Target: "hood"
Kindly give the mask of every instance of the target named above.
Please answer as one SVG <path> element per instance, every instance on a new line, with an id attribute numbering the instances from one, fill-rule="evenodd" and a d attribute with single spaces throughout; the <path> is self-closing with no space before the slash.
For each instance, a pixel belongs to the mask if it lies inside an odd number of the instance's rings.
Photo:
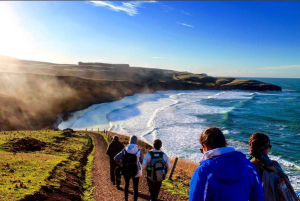
<path id="1" fill-rule="evenodd" d="M 134 144 L 129 144 L 126 148 L 126 150 L 128 153 L 135 154 L 137 153 L 139 149 L 138 145 Z"/>
<path id="2" fill-rule="evenodd" d="M 210 172 L 219 180 L 223 182 L 228 184 L 232 184 L 237 183 L 241 181 L 246 177 L 247 177 L 248 166 L 249 162 L 244 154 L 238 151 L 234 151 L 226 153 L 225 153 L 214 158 L 206 160 L 200 163 L 202 167 L 203 165 L 205 169 Z"/>

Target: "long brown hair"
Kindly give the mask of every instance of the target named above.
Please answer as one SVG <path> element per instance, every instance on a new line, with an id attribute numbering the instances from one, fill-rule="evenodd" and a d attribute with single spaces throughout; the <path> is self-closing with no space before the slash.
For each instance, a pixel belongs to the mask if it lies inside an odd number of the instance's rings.
<path id="1" fill-rule="evenodd" d="M 250 155 L 251 155 L 250 159 L 254 157 L 257 164 L 261 166 L 266 170 L 269 172 L 273 172 L 273 170 L 265 166 L 262 159 L 262 156 L 265 150 L 269 147 L 270 147 L 270 140 L 268 136 L 264 133 L 260 132 L 256 132 L 250 137 L 249 141 L 250 151 Z"/>
<path id="2" fill-rule="evenodd" d="M 269 137 L 265 134 L 261 132 L 256 132 L 250 137 L 249 141 L 250 151 L 250 155 L 256 158 L 256 159 L 260 159 L 263 151 L 263 147 L 270 141 Z"/>

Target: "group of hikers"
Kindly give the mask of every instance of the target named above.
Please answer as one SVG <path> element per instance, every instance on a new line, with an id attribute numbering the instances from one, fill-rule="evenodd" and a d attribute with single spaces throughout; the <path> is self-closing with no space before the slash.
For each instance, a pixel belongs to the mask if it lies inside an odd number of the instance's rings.
<path id="1" fill-rule="evenodd" d="M 225 136 L 219 128 L 215 127 L 209 127 L 201 133 L 199 141 L 201 146 L 200 151 L 204 154 L 199 166 L 195 171 L 190 181 L 189 198 L 190 201 L 255 201 L 295 201 L 299 200 L 287 176 L 282 169 L 277 161 L 272 160 L 267 156 L 272 146 L 269 138 L 266 134 L 259 132 L 255 133 L 249 138 L 250 157 L 248 160 L 245 154 L 236 150 L 232 147 L 227 147 Z M 162 146 L 161 140 L 157 139 L 153 141 L 153 149 L 144 156 L 142 151 L 138 148 L 138 139 L 135 135 L 130 138 L 129 145 L 125 147 L 119 140 L 118 136 L 114 136 L 113 140 L 106 151 L 110 158 L 110 174 L 112 183 L 120 189 L 121 174 L 123 175 L 125 182 L 124 192 L 126 201 L 128 200 L 128 190 L 131 177 L 133 181 L 134 199 L 136 201 L 138 197 L 138 189 L 139 177 L 142 176 L 142 168 L 147 171 L 146 177 L 150 193 L 151 201 L 157 201 L 162 182 L 165 178 L 167 173 L 171 168 L 171 165 L 168 156 L 160 150 Z"/>

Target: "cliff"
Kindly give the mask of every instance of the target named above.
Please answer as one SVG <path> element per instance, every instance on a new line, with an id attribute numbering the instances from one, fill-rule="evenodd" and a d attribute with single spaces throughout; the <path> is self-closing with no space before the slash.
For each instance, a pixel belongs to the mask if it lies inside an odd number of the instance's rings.
<path id="1" fill-rule="evenodd" d="M 33 61 L 29 61 L 0 56 L 0 130 L 20 130 L 48 128 L 56 121 L 58 112 L 66 114 L 69 112 L 83 109 L 93 104 L 112 101 L 119 100 L 126 96 L 132 95 L 136 93 L 153 93 L 158 90 L 195 90 L 199 89 L 220 90 L 230 90 L 234 89 L 238 90 L 271 91 L 282 91 L 279 86 L 268 84 L 253 80 L 229 78 L 221 78 L 208 76 L 205 74 L 196 74 L 185 72 L 147 68 L 133 67 L 119 67 L 112 64 L 101 63 L 101 65 L 82 65 L 60 64 Z"/>

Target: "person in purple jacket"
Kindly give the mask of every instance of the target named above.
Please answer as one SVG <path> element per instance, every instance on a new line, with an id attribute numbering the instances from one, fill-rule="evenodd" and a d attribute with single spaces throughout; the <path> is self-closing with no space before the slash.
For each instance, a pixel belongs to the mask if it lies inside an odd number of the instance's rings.
<path id="1" fill-rule="evenodd" d="M 255 168 L 242 152 L 240 152 L 231 147 L 226 147 L 227 143 L 226 142 L 225 137 L 220 129 L 215 127 L 209 127 L 203 131 L 200 137 L 201 151 L 204 154 L 199 166 L 195 171 L 191 179 L 190 185 L 189 198 L 190 201 L 207 201 L 205 200 L 214 201 L 264 201 L 264 195 L 262 185 L 256 172 Z"/>

